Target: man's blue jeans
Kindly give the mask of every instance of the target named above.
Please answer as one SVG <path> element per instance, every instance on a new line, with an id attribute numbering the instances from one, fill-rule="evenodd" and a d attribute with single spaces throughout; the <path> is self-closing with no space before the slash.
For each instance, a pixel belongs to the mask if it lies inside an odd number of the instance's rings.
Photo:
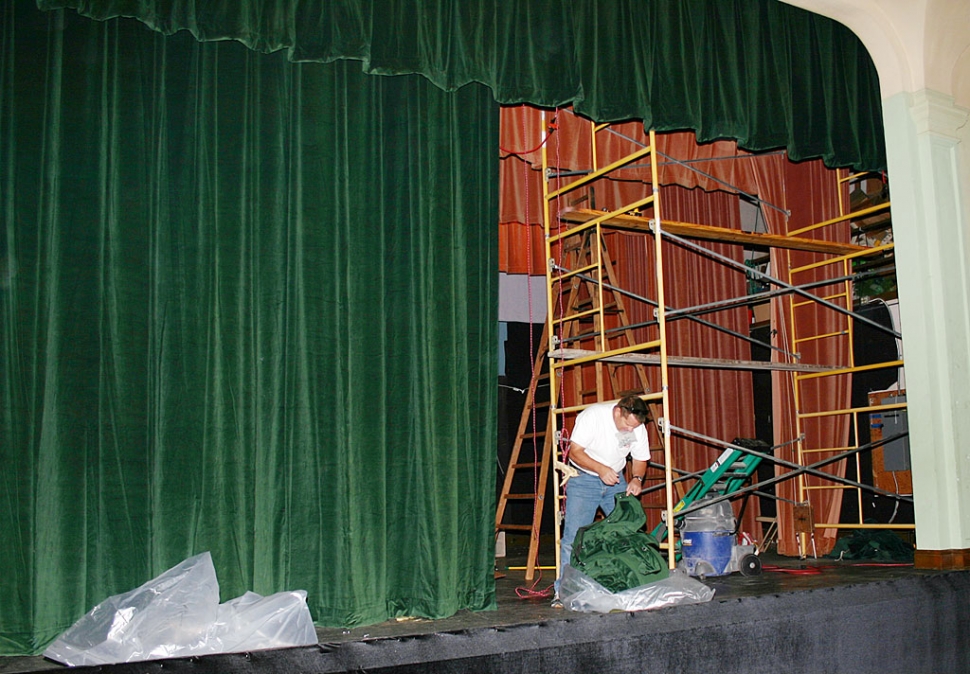
<path id="1" fill-rule="evenodd" d="M 627 486 L 624 476 L 620 473 L 620 481 L 611 487 L 603 483 L 598 476 L 581 472 L 578 476 L 570 478 L 566 484 L 566 500 L 565 517 L 560 542 L 560 573 L 570 561 L 573 543 L 579 529 L 593 522 L 598 508 L 602 509 L 605 514 L 609 515 L 615 507 L 615 495 L 625 493 Z M 557 594 L 559 587 L 558 578 L 555 584 Z"/>

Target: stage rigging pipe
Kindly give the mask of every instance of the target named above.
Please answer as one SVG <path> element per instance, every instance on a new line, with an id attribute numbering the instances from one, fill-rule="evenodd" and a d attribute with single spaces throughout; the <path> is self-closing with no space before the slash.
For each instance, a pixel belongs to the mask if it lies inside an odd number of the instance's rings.
<path id="1" fill-rule="evenodd" d="M 770 299 L 774 297 L 790 294 L 792 290 L 781 288 L 692 307 L 677 309 L 668 308 L 667 315 L 670 320 L 678 320 L 698 314 L 730 309 L 738 306 Z M 839 283 L 849 280 L 854 281 L 887 274 L 888 270 L 873 270 L 869 271 L 802 284 L 798 288 L 809 289 Z M 778 351 L 787 356 L 798 358 L 795 354 L 748 336 L 731 333 L 751 343 Z M 651 326 L 656 324 L 656 320 L 630 324 L 621 327 L 607 329 L 608 334 L 624 330 Z M 610 288 L 617 292 L 644 302 L 655 307 L 657 303 L 622 289 Z M 586 338 L 590 333 L 584 333 L 563 341 L 568 341 Z M 595 283 L 595 278 L 576 274 L 585 280 Z M 701 320 L 697 322 L 720 329 L 721 327 Z M 568 269 L 558 268 L 568 274 Z"/>
<path id="2" fill-rule="evenodd" d="M 700 324 L 748 342 L 768 349 L 777 351 L 788 357 L 794 358 L 798 356 L 771 344 L 763 342 L 752 337 L 694 316 L 685 314 L 677 318 L 687 318 Z M 614 292 L 643 302 L 655 308 L 659 306 L 657 302 L 620 288 L 615 287 L 610 284 L 602 283 L 602 286 Z M 649 321 L 641 323 L 633 324 L 606 329 L 605 334 L 612 334 L 641 327 L 648 327 L 657 323 L 657 321 Z M 564 344 L 572 341 L 581 340 L 593 335 L 595 333 L 583 333 L 561 340 Z M 596 279 L 585 274 L 577 273 L 571 276 L 595 284 L 601 284 Z M 570 270 L 552 263 L 553 270 L 562 272 L 570 275 Z"/>
<path id="3" fill-rule="evenodd" d="M 711 468 L 706 468 L 700 471 L 692 472 L 672 467 L 671 471 L 683 476 L 673 481 L 676 482 L 686 479 L 699 478 Z M 768 448 L 769 451 L 773 452 L 784 447 L 798 442 L 801 438 L 797 438 Z M 661 470 L 666 470 L 665 466 L 652 461 L 647 461 L 647 466 Z M 665 487 L 665 485 L 656 485 L 640 491 L 643 493 L 649 493 Z M 767 494 L 761 494 L 777 500 L 790 501 L 787 499 Z M 752 486 L 760 486 L 756 484 Z"/>
<path id="4" fill-rule="evenodd" d="M 695 172 L 700 175 L 732 190 L 752 201 L 759 204 L 763 204 L 790 217 L 791 213 L 788 210 L 781 208 L 761 199 L 755 195 L 747 193 L 739 188 L 706 172 L 700 170 L 682 161 L 673 158 L 655 149 L 656 154 L 669 162 L 682 166 L 686 169 Z M 607 127 L 607 131 L 638 146 L 645 147 L 640 141 L 615 130 Z"/>
<path id="5" fill-rule="evenodd" d="M 670 430 L 679 434 L 759 457 L 772 463 L 793 469 L 792 473 L 770 479 L 753 486 L 759 487 L 806 473 L 834 482 L 838 482 L 884 496 L 912 503 L 912 498 L 897 494 L 818 470 L 819 467 L 838 461 L 863 451 L 867 451 L 881 446 L 900 438 L 908 436 L 908 432 L 904 432 L 858 447 L 809 465 L 804 466 L 778 458 L 768 454 L 722 441 L 718 439 L 671 425 Z M 716 499 L 723 500 L 733 497 L 751 490 L 750 486 Z M 691 511 L 689 507 L 677 515 Z"/>
<path id="6" fill-rule="evenodd" d="M 718 311 L 773 298 L 791 293 L 788 289 L 781 288 L 728 299 L 680 309 L 668 309 L 668 319 L 678 319 L 689 315 Z M 810 289 L 850 281 L 857 281 L 884 274 L 884 270 L 874 270 L 861 273 L 847 275 L 798 285 L 803 289 Z"/>
<path id="7" fill-rule="evenodd" d="M 692 249 L 736 267 L 740 267 L 746 272 L 755 274 L 773 284 L 791 291 L 826 307 L 874 327 L 883 332 L 890 334 L 899 340 L 903 336 L 895 331 L 850 310 L 813 295 L 803 290 L 799 287 L 782 281 L 756 269 L 748 267 L 729 258 L 681 237 L 664 231 L 661 224 L 661 231 L 662 235 L 684 246 Z M 651 224 L 651 229 L 656 225 Z"/>
<path id="8" fill-rule="evenodd" d="M 677 516 L 680 517 L 725 500 L 730 500 L 765 486 L 769 486 L 796 477 L 800 474 L 849 457 L 855 454 L 873 449 L 908 435 L 907 431 L 867 445 L 862 446 L 803 467 L 781 476 L 777 476 L 735 491 L 730 494 L 721 495 L 703 501 L 703 505 L 696 505 L 688 507 L 679 512 Z M 913 498 L 873 488 L 869 488 L 874 492 L 890 497 L 897 501 L 901 500 L 912 503 Z M 828 479 L 835 481 L 840 481 L 838 477 L 825 473 Z M 840 480 L 850 485 L 855 484 L 848 480 Z M 870 485 L 856 484 L 860 487 L 868 487 Z M 787 499 L 774 498 L 791 502 Z"/>
<path id="9" fill-rule="evenodd" d="M 687 162 L 675 159 L 663 153 L 658 150 L 654 149 L 655 154 L 663 158 L 669 162 L 683 166 L 687 170 L 692 171 L 734 191 L 752 201 L 758 204 L 763 204 L 786 215 L 786 217 L 790 217 L 791 212 L 761 199 L 755 195 L 746 192 L 737 187 L 706 172 L 700 170 L 689 165 Z M 633 144 L 641 148 L 647 147 L 642 141 L 638 140 L 607 126 L 606 131 Z M 580 172 L 564 173 L 556 175 L 574 175 Z M 782 154 L 784 153 L 774 152 L 770 154 Z M 569 111 L 574 116 L 576 116 L 575 112 Z M 753 159 L 757 155 L 751 155 Z"/>

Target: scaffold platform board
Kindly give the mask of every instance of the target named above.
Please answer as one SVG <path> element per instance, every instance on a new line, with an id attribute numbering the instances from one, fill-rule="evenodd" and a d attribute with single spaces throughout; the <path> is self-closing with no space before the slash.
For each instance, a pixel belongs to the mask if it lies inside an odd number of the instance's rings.
<path id="1" fill-rule="evenodd" d="M 837 370 L 840 366 L 742 360 L 667 355 L 667 365 L 675 367 L 729 369 L 760 371 L 827 372 Z M 629 353 L 615 356 L 606 356 L 600 360 L 606 362 L 649 365 L 660 365 L 660 354 Z M 548 354 L 550 358 L 568 361 L 595 355 L 596 351 L 580 349 L 555 349 Z"/>
<path id="2" fill-rule="evenodd" d="M 779 248 L 837 255 L 846 255 L 866 250 L 866 247 L 853 244 L 811 239 L 802 237 L 743 231 L 714 226 L 662 220 L 662 228 L 664 232 L 690 238 L 770 248 Z M 651 219 L 636 215 L 622 214 L 603 221 L 603 225 L 608 226 L 612 229 L 623 229 L 642 232 L 650 230 Z M 561 220 L 575 224 L 583 224 L 603 215 L 600 211 L 584 209 L 573 209 L 560 212 L 559 216 Z"/>

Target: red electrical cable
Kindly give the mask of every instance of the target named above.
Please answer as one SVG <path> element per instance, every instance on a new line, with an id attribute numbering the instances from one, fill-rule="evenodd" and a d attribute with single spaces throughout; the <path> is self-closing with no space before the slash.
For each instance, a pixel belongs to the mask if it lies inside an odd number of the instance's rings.
<path id="1" fill-rule="evenodd" d="M 770 572 L 783 573 L 794 575 L 815 575 L 820 574 L 827 569 L 839 568 L 834 566 L 816 566 L 797 568 L 782 567 L 773 565 L 763 565 L 761 570 Z"/>
<path id="2" fill-rule="evenodd" d="M 532 585 L 528 587 L 519 587 L 514 590 L 519 599 L 546 598 L 552 596 L 554 592 L 554 586 L 550 585 L 543 589 L 539 590 L 535 589 L 541 580 L 541 572 L 540 575 Z"/>
<path id="3" fill-rule="evenodd" d="M 832 565 L 814 566 L 795 568 L 783 567 L 772 565 L 765 565 L 761 568 L 765 571 L 790 574 L 793 575 L 813 575 L 820 574 L 826 570 L 845 568 L 870 567 L 912 567 L 913 563 L 859 563 L 855 564 Z"/>
<path id="4" fill-rule="evenodd" d="M 533 270 L 532 265 L 532 248 L 529 191 L 530 187 L 528 166 L 523 167 L 525 187 L 525 224 L 527 232 L 527 278 L 531 279 Z M 543 589 L 536 589 L 542 580 L 542 573 L 537 554 L 535 564 L 539 572 L 538 577 L 529 587 L 521 586 L 515 589 L 516 595 L 522 599 L 551 597 L 554 592 L 554 585 L 550 585 Z M 543 140 L 534 148 L 524 151 L 514 151 L 500 146 L 501 151 L 511 155 L 529 154 L 540 150 L 558 128 L 556 115 L 547 125 L 547 132 Z M 533 436 L 533 446 L 535 454 L 534 470 L 534 491 L 538 491 L 538 477 L 535 470 L 539 463 L 538 448 L 534 440 L 538 435 L 536 425 L 535 391 L 533 389 L 533 407 L 531 417 Z M 535 353 L 533 338 L 533 309 L 530 280 L 528 293 L 529 313 L 529 331 L 530 353 Z M 528 135 L 527 115 L 523 120 L 523 137 Z M 533 379 L 539 373 L 533 370 Z M 538 536 L 539 532 L 534 530 L 533 535 Z M 552 311 L 552 307 L 547 307 L 547 312 Z M 560 437 L 566 435 L 565 430 Z M 561 291 L 559 299 L 561 303 Z M 535 510 L 533 519 L 535 522 Z"/>
<path id="5" fill-rule="evenodd" d="M 536 152 L 542 148 L 553 134 L 558 128 L 555 116 L 547 127 L 547 132 L 544 138 L 536 147 L 526 150 L 513 150 L 505 148 L 500 145 L 500 151 L 509 155 L 513 155 L 517 156 Z"/>

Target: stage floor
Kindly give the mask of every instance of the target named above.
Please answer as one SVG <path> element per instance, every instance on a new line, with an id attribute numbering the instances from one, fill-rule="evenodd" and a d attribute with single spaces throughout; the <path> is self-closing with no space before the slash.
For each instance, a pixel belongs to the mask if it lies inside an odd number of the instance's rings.
<path id="1" fill-rule="evenodd" d="M 508 547 L 508 556 L 496 560 L 496 611 L 463 611 L 446 619 L 434 620 L 415 618 L 401 619 L 352 629 L 318 628 L 318 638 L 323 650 L 354 642 L 376 642 L 445 633 L 468 634 L 482 628 L 501 629 L 532 625 L 543 625 L 567 619 L 570 624 L 594 618 L 596 614 L 587 614 L 552 608 L 550 596 L 538 596 L 539 592 L 550 588 L 555 575 L 551 569 L 542 570 L 543 577 L 536 582 L 526 582 L 524 577 L 525 547 L 514 543 Z M 911 564 L 843 561 L 823 558 L 800 559 L 780 556 L 769 551 L 761 556 L 764 571 L 758 576 L 743 576 L 738 573 L 706 579 L 705 583 L 716 591 L 711 603 L 734 601 L 752 597 L 778 596 L 806 591 L 881 583 L 903 579 L 939 575 L 938 571 L 917 570 Z M 40 657 L 0 657 L 0 674 L 7 674 L 63 670 L 63 666 Z M 541 563 L 552 564 L 551 554 L 544 554 Z"/>
<path id="2" fill-rule="evenodd" d="M 394 621 L 349 630 L 331 629 L 317 629 L 321 644 L 464 630 L 480 627 L 505 627 L 542 622 L 566 617 L 575 618 L 585 614 L 551 608 L 551 597 L 529 597 L 532 593 L 550 588 L 555 576 L 553 569 L 543 570 L 543 577 L 537 581 L 525 582 L 525 557 L 512 549 L 512 556 L 496 560 L 496 571 L 504 576 L 496 579 L 497 610 L 481 612 L 463 611 L 449 618 L 438 620 L 413 619 Z M 884 581 L 908 577 L 934 574 L 940 572 L 915 570 L 912 564 L 886 564 L 859 562 L 842 562 L 832 559 L 782 557 L 770 551 L 760 555 L 764 569 L 761 575 L 746 577 L 738 573 L 705 579 L 704 583 L 715 590 L 713 602 L 752 597 Z"/>

